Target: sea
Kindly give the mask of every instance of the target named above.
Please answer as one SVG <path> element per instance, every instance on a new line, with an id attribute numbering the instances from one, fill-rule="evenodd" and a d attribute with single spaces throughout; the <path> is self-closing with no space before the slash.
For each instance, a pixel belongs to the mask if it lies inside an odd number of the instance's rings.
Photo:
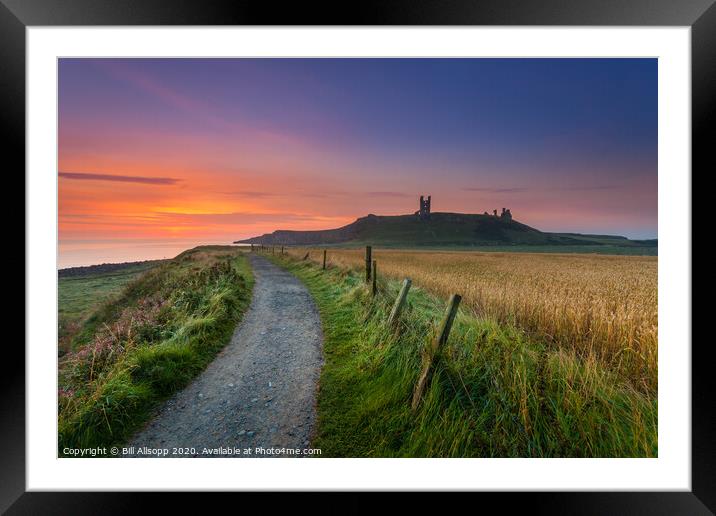
<path id="1" fill-rule="evenodd" d="M 201 245 L 233 245 L 242 246 L 246 244 L 234 244 L 230 241 L 223 240 L 178 239 L 173 240 L 129 239 L 117 239 L 119 240 L 67 241 L 60 241 L 57 248 L 57 269 L 108 263 L 118 263 L 173 258 L 185 250 Z"/>

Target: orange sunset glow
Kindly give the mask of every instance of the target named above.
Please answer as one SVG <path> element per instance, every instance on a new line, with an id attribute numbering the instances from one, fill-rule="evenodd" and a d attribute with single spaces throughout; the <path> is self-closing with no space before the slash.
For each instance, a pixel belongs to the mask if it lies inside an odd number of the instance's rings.
<path id="1" fill-rule="evenodd" d="M 617 234 L 638 238 L 656 238 L 656 66 L 653 60 L 307 59 L 61 59 L 59 69 L 59 149 L 58 182 L 60 267 L 168 257 L 198 243 L 226 243 L 280 229 L 326 229 L 341 226 L 369 213 L 388 215 L 413 213 L 420 193 L 432 194 L 433 210 L 475 213 L 510 205 L 517 219 L 541 230 Z"/>

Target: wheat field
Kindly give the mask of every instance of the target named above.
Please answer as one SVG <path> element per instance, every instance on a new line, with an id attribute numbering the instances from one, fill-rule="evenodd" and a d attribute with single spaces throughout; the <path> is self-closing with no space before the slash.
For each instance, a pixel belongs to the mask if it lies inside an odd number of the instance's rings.
<path id="1" fill-rule="evenodd" d="M 514 325 L 554 346 L 573 350 L 581 356 L 596 360 L 627 377 L 638 388 L 655 392 L 657 379 L 657 257 L 567 254 L 389 250 L 373 249 L 373 259 L 377 260 L 378 275 L 394 279 L 411 278 L 415 286 L 444 298 L 455 292 L 463 296 L 463 307 L 479 316 Z M 365 267 L 364 249 L 327 249 L 327 262 L 329 266 L 357 268 Z M 287 252 L 302 259 L 307 252 L 311 261 L 322 262 L 323 249 L 292 248 Z"/>

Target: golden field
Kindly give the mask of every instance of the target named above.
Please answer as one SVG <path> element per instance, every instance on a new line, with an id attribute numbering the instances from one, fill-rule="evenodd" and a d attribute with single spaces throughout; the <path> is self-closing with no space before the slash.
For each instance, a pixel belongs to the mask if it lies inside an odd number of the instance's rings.
<path id="1" fill-rule="evenodd" d="M 455 292 L 463 296 L 462 308 L 470 310 L 479 316 L 514 325 L 537 338 L 545 340 L 549 345 L 573 350 L 584 358 L 594 359 L 627 377 L 635 387 L 655 392 L 657 379 L 657 257 L 578 254 L 568 254 L 391 250 L 373 249 L 373 259 L 377 260 L 378 275 L 396 279 L 411 278 L 414 286 L 444 298 Z M 362 269 L 365 263 L 364 249 L 327 249 L 328 265 Z M 301 258 L 309 251 L 311 261 L 322 261 L 323 249 L 292 249 L 287 252 Z"/>

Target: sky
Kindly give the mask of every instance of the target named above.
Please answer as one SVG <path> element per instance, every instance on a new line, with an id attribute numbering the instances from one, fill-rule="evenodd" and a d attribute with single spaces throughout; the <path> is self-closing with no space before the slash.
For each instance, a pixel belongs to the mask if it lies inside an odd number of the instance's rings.
<path id="1" fill-rule="evenodd" d="M 657 238 L 657 59 L 59 59 L 59 149 L 58 182 L 60 266 L 169 257 L 196 243 L 224 243 L 281 229 L 326 229 L 345 225 L 366 214 L 393 215 L 415 212 L 420 195 L 432 195 L 432 211 L 478 213 L 508 207 L 516 220 L 541 230 L 624 235 L 633 238 Z"/>

